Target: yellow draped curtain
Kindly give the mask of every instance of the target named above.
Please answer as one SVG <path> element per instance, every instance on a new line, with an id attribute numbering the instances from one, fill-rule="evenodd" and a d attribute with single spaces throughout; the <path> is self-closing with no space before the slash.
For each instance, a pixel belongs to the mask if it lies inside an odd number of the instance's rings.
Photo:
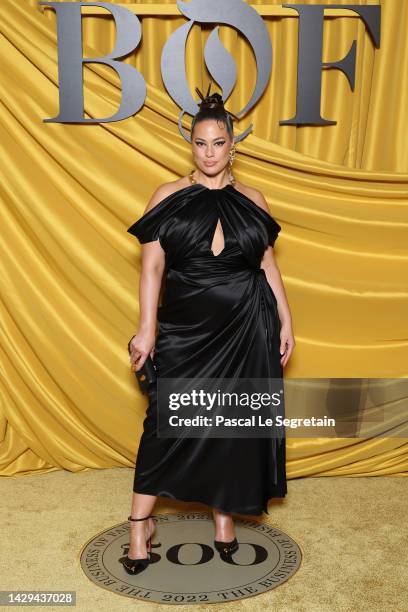
<path id="1" fill-rule="evenodd" d="M 0 475 L 13 476 L 63 469 L 71 471 L 118 466 L 133 467 L 146 407 L 129 366 L 126 344 L 137 328 L 140 247 L 125 229 L 140 217 L 154 189 L 161 183 L 187 174 L 192 167 L 191 150 L 177 129 L 179 109 L 164 90 L 160 74 L 160 51 L 171 33 L 186 21 L 183 16 L 142 16 L 143 42 L 127 60 L 143 74 L 149 90 L 142 111 L 125 121 L 89 126 L 42 122 L 58 113 L 58 81 L 55 12 L 39 8 L 35 0 L 2 0 L 0 7 L 2 68 L 0 119 L 2 159 L 1 168 L 1 339 Z M 357 39 L 356 89 L 353 93 L 340 71 L 323 71 L 322 116 L 338 122 L 331 126 L 279 126 L 279 121 L 295 115 L 297 18 L 264 18 L 273 44 L 273 73 L 267 89 L 257 106 L 238 125 L 238 133 L 253 122 L 254 132 L 239 146 L 234 171 L 238 179 L 261 190 L 282 230 L 275 249 L 291 308 L 297 345 L 285 372 L 286 379 L 308 377 L 406 377 L 408 360 L 407 213 L 408 145 L 405 128 L 408 90 L 408 40 L 404 26 L 408 20 L 408 3 L 403 0 L 382 0 L 381 49 L 375 49 L 360 19 L 341 17 L 324 20 L 324 61 L 340 60 Z M 408 460 L 407 438 L 377 436 L 367 439 L 290 439 L 287 444 L 287 478 L 306 476 L 407 475 Z M 116 74 L 107 67 L 89 63 L 84 67 L 86 116 L 111 116 L 120 104 L 120 83 Z M 237 113 L 250 97 L 254 83 L 254 60 L 247 42 L 232 28 L 220 26 L 220 38 L 236 59 L 239 76 L 236 89 L 227 106 Z M 84 16 L 84 55 L 97 56 L 111 50 L 116 34 L 108 17 Z M 187 45 L 187 75 L 192 88 L 206 89 L 209 79 L 202 60 L 204 43 L 210 29 L 195 25 Z M 252 5 L 280 4 L 270 0 Z"/>

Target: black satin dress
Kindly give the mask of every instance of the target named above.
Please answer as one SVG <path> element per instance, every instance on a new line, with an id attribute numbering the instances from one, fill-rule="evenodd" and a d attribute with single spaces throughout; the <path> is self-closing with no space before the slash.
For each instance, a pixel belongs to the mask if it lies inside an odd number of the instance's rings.
<path id="1" fill-rule="evenodd" d="M 256 378 L 283 377 L 283 369 L 280 363 L 280 324 L 275 296 L 260 265 L 267 244 L 273 245 L 281 227 L 269 214 L 230 184 L 220 189 L 211 189 L 196 182 L 168 196 L 151 209 L 127 230 L 142 243 L 158 240 L 165 252 L 165 282 L 162 302 L 158 309 L 159 330 L 155 344 L 154 362 L 159 377 L 190 377 Z M 156 434 L 156 391 L 150 397 L 135 467 L 134 492 L 160 496 L 183 501 L 200 502 L 225 512 L 259 515 L 267 511 L 268 499 L 285 496 L 287 492 L 285 464 L 285 433 L 280 439 L 260 438 L 158 438 Z M 225 247 L 218 256 L 213 254 L 211 247 L 218 219 L 222 225 Z"/>

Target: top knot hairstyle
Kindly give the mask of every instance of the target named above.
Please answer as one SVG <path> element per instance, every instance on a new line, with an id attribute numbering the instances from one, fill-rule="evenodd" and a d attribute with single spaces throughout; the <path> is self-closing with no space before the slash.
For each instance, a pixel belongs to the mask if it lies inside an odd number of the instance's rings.
<path id="1" fill-rule="evenodd" d="M 218 93 L 214 93 L 210 95 L 211 81 L 205 98 L 197 86 L 195 89 L 202 101 L 199 104 L 200 109 L 193 118 L 191 126 L 191 136 L 192 136 L 195 125 L 200 122 L 205 120 L 212 119 L 219 121 L 225 124 L 228 133 L 231 139 L 234 140 L 233 123 L 233 119 L 239 119 L 237 117 L 225 109 L 221 95 Z"/>

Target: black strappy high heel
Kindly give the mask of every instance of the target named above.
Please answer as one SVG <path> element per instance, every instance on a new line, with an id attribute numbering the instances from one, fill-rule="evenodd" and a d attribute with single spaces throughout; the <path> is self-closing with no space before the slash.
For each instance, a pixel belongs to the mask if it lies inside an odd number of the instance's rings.
<path id="1" fill-rule="evenodd" d="M 239 549 L 239 545 L 236 536 L 232 541 L 226 542 L 214 540 L 214 545 L 216 549 L 220 554 L 221 559 L 228 561 L 231 555 Z"/>
<path id="2" fill-rule="evenodd" d="M 150 557 L 132 559 L 127 556 L 120 560 L 128 574 L 133 575 L 137 574 L 144 570 L 148 565 L 150 561 Z M 133 518 L 129 515 L 128 520 L 133 521 L 139 521 L 146 520 L 150 518 L 154 518 L 153 514 L 143 518 Z M 151 553 L 151 535 L 146 542 L 147 553 Z"/>

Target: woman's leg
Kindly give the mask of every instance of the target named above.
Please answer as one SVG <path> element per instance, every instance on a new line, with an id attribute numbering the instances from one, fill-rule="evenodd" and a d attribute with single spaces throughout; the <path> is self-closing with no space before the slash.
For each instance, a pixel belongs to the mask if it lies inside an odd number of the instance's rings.
<path id="1" fill-rule="evenodd" d="M 155 529 L 155 523 L 153 518 L 143 521 L 130 521 L 130 543 L 128 555 L 129 559 L 143 558 L 147 558 L 146 541 L 153 533 Z M 130 516 L 133 518 L 141 518 L 149 516 L 152 512 L 158 496 L 155 496 L 137 493 L 133 493 L 132 497 L 131 512 Z"/>
<path id="2" fill-rule="evenodd" d="M 215 540 L 224 542 L 228 542 L 232 541 L 235 537 L 235 531 L 234 522 L 231 514 L 223 512 L 213 508 L 213 512 L 215 524 Z"/>

